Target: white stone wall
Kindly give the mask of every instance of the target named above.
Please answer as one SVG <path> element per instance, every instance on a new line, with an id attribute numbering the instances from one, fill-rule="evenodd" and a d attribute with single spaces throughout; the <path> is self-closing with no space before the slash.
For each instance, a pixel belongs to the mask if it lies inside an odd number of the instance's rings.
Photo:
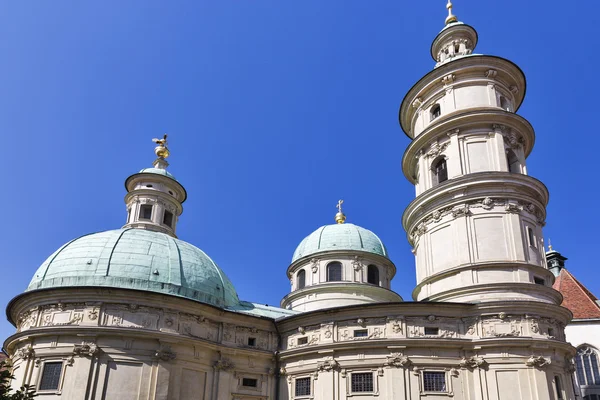
<path id="1" fill-rule="evenodd" d="M 291 286 L 291 292 L 281 302 L 281 307 L 303 312 L 355 304 L 361 304 L 377 302 L 394 302 L 403 300 L 399 295 L 391 291 L 391 280 L 396 272 L 395 266 L 389 259 L 378 255 L 360 251 L 324 251 L 311 257 L 307 257 L 297 260 L 288 267 L 287 273 Z M 330 282 L 327 279 L 327 266 L 332 263 L 342 263 L 342 280 Z M 379 277 L 378 284 L 372 284 L 368 282 L 368 269 L 370 265 L 377 268 Z M 305 288 L 299 288 L 298 275 L 300 271 L 304 271 L 305 279 Z"/>

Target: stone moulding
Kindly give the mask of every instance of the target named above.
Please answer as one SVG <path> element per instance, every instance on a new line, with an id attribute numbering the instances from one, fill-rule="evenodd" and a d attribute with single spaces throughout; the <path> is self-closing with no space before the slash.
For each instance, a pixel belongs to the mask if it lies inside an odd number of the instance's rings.
<path id="1" fill-rule="evenodd" d="M 532 203 L 508 198 L 496 198 L 486 197 L 483 199 L 479 199 L 467 202 L 463 204 L 445 207 L 435 210 L 421 218 L 414 228 L 411 231 L 410 238 L 413 243 L 421 236 L 426 233 L 428 229 L 428 225 L 439 222 L 444 217 L 450 215 L 454 218 L 471 215 L 471 210 L 479 208 L 487 211 L 492 210 L 496 207 L 504 207 L 504 211 L 511 213 L 519 213 L 526 211 L 535 216 L 538 223 L 545 226 L 545 213 L 538 207 Z"/>

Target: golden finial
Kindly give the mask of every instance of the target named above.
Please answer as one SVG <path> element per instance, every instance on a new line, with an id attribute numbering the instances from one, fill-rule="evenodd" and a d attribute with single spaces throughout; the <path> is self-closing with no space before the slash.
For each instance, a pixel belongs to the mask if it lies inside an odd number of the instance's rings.
<path id="1" fill-rule="evenodd" d="M 447 25 L 454 22 L 457 22 L 458 20 L 456 16 L 452 14 L 452 8 L 453 6 L 451 0 L 448 0 L 447 6 L 446 7 L 448 10 L 448 16 L 445 21 L 446 26 Z"/>
<path id="2" fill-rule="evenodd" d="M 342 205 L 344 201 L 340 199 L 337 204 L 336 206 L 338 210 L 338 213 L 336 213 L 335 218 L 336 223 L 341 224 L 345 223 L 346 217 L 342 211 Z"/>
<path id="3" fill-rule="evenodd" d="M 151 140 L 157 144 L 155 148 L 155 154 L 161 159 L 166 159 L 170 154 L 170 153 L 167 147 L 167 134 L 165 134 L 162 139 L 159 139 L 155 138 Z"/>

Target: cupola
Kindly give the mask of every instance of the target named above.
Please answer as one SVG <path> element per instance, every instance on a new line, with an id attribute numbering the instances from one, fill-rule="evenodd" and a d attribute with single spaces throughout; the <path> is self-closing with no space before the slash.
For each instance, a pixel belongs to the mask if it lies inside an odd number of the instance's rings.
<path id="1" fill-rule="evenodd" d="M 456 16 L 452 14 L 452 2 L 448 0 L 447 8 L 449 14 L 445 21 L 446 25 L 433 41 L 431 48 L 431 54 L 436 62 L 436 67 L 459 57 L 470 55 L 475 48 L 478 38 L 477 32 L 470 26 L 459 21 Z"/>
<path id="2" fill-rule="evenodd" d="M 123 228 L 132 228 L 145 229 L 165 233 L 176 238 L 176 227 L 179 217 L 183 211 L 182 203 L 186 200 L 187 195 L 184 188 L 167 169 L 169 163 L 165 160 L 170 154 L 167 144 L 167 134 L 161 139 L 152 139 L 156 143 L 155 152 L 157 158 L 154 162 L 152 168 L 146 168 L 127 178 L 125 185 L 127 192 L 125 199 L 128 213 L 127 222 Z"/>
<path id="3" fill-rule="evenodd" d="M 351 223 L 346 223 L 346 216 L 342 210 L 342 199 L 337 204 L 338 211 L 335 216 L 335 224 L 326 225 L 319 228 L 302 240 L 296 249 L 287 272 L 291 285 L 291 292 L 281 302 L 282 307 L 298 311 L 309 311 L 347 305 L 380 302 L 395 302 L 402 301 L 401 297 L 391 290 L 391 280 L 396 272 L 396 268 L 389 258 L 384 244 L 376 234 L 369 230 Z"/>

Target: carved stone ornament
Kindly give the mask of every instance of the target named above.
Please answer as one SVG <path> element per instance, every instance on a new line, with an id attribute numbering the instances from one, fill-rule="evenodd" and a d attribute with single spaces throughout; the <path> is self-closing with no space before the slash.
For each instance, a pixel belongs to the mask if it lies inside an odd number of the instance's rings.
<path id="1" fill-rule="evenodd" d="M 574 373 L 576 369 L 575 364 L 573 358 L 567 357 L 565 357 L 565 372 L 570 373 Z"/>
<path id="2" fill-rule="evenodd" d="M 383 364 L 386 366 L 400 368 L 408 368 L 412 363 L 412 361 L 406 356 L 401 353 L 392 353 L 391 355 L 387 356 L 387 361 Z"/>
<path id="3" fill-rule="evenodd" d="M 517 214 L 521 212 L 522 211 L 522 207 L 516 204 L 511 203 L 507 203 L 505 207 L 505 211 L 509 213 Z"/>
<path id="4" fill-rule="evenodd" d="M 508 146 L 509 147 L 513 149 L 517 149 L 521 147 L 523 142 L 523 138 L 519 135 L 515 133 L 512 130 L 508 129 L 501 133 L 503 134 L 504 141 Z"/>
<path id="5" fill-rule="evenodd" d="M 473 357 L 465 358 L 467 357 L 462 357 L 461 361 L 459 363 L 460 368 L 468 369 L 483 368 L 487 365 L 487 362 L 481 357 L 475 356 L 471 356 Z"/>
<path id="6" fill-rule="evenodd" d="M 354 258 L 352 262 L 353 267 L 355 271 L 359 271 L 363 269 L 363 265 L 359 257 L 358 256 L 354 256 Z"/>
<path id="7" fill-rule="evenodd" d="M 434 222 L 439 222 L 441 220 L 442 214 L 440 211 L 437 210 L 432 213 L 432 218 Z"/>
<path id="8" fill-rule="evenodd" d="M 426 157 L 431 158 L 437 157 L 445 151 L 449 144 L 449 142 L 447 142 L 441 145 L 436 141 L 431 144 L 429 149 L 425 155 Z"/>
<path id="9" fill-rule="evenodd" d="M 452 84 L 455 80 L 456 77 L 455 74 L 451 74 L 447 75 L 442 78 L 442 82 L 444 85 L 448 85 Z"/>
<path id="10" fill-rule="evenodd" d="M 483 199 L 482 204 L 482 208 L 485 210 L 490 210 L 494 208 L 494 201 L 489 197 L 487 197 Z"/>
<path id="11" fill-rule="evenodd" d="M 92 357 L 96 355 L 100 352 L 100 349 L 95 343 L 91 342 L 82 342 L 81 344 L 77 345 L 74 346 L 73 353 L 74 356 L 88 356 Z"/>
<path id="12" fill-rule="evenodd" d="M 423 103 L 421 98 L 417 98 L 413 101 L 412 106 L 413 108 L 417 108 L 418 109 Z"/>
<path id="13" fill-rule="evenodd" d="M 175 353 L 171 351 L 170 347 L 166 346 L 162 346 L 161 348 L 155 351 L 153 358 L 154 358 L 161 361 L 171 361 L 175 359 L 176 358 L 176 354 Z"/>
<path id="14" fill-rule="evenodd" d="M 358 318 L 357 320 L 357 324 L 363 327 L 364 327 L 366 323 L 364 319 L 362 318 Z"/>
<path id="15" fill-rule="evenodd" d="M 508 315 L 504 312 L 500 312 L 498 315 L 498 318 L 502 320 L 504 320 L 507 316 Z"/>
<path id="16" fill-rule="evenodd" d="M 31 345 L 28 345 L 28 346 L 21 348 L 17 350 L 16 355 L 20 358 L 25 360 L 32 359 L 35 357 L 35 351 Z"/>
<path id="17" fill-rule="evenodd" d="M 433 315 L 429 315 L 427 318 L 428 321 L 432 322 L 436 320 L 436 317 Z"/>
<path id="18" fill-rule="evenodd" d="M 298 329 L 297 329 L 300 334 L 304 334 L 306 330 L 305 329 L 304 327 L 300 326 L 299 325 Z"/>
<path id="19" fill-rule="evenodd" d="M 551 364 L 551 360 L 548 358 L 541 356 L 533 356 L 533 355 L 527 359 L 525 363 L 527 366 L 531 367 L 542 368 L 546 367 Z"/>
<path id="20" fill-rule="evenodd" d="M 312 258 L 310 261 L 311 265 L 311 269 L 313 273 L 317 273 L 317 272 L 319 268 L 320 260 L 315 258 Z"/>
<path id="21" fill-rule="evenodd" d="M 234 368 L 234 364 L 230 361 L 227 359 L 220 359 L 214 363 L 213 368 L 218 371 L 229 371 L 233 369 Z"/>
<path id="22" fill-rule="evenodd" d="M 324 361 L 319 363 L 317 367 L 317 372 L 328 372 L 334 370 L 338 370 L 339 368 L 339 363 L 331 357 L 327 357 Z"/>
<path id="23" fill-rule="evenodd" d="M 95 307 L 95 308 L 92 309 L 88 311 L 88 318 L 93 321 L 97 319 L 99 315 L 99 309 Z"/>
<path id="24" fill-rule="evenodd" d="M 458 206 L 453 208 L 451 212 L 453 217 L 466 216 L 468 216 L 470 213 L 469 209 L 469 205 L 465 204 L 465 205 Z"/>
<path id="25" fill-rule="evenodd" d="M 497 75 L 497 71 L 493 69 L 489 69 L 491 70 L 486 71 L 485 76 L 488 78 L 492 79 L 496 77 Z"/>

